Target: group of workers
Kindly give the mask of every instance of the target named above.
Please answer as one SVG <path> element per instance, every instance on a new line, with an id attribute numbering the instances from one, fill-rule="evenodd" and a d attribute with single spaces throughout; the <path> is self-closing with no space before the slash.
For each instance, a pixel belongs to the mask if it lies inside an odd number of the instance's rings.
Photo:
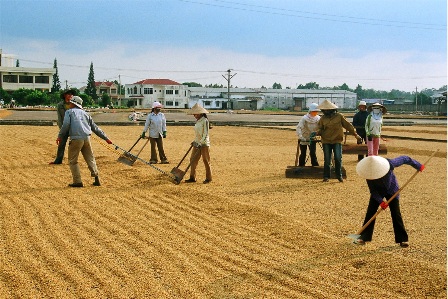
<path id="1" fill-rule="evenodd" d="M 403 247 L 408 247 L 408 236 L 401 216 L 398 195 L 389 204 L 386 199 L 393 197 L 399 189 L 397 180 L 393 172 L 394 168 L 407 164 L 422 172 L 425 167 L 417 161 L 407 156 L 401 156 L 394 159 L 388 159 L 378 156 L 379 140 L 381 138 L 382 116 L 387 110 L 383 105 L 376 103 L 368 107 L 364 101 L 359 102 L 359 110 L 353 118 L 353 125 L 347 121 L 343 115 L 337 111 L 338 107 L 330 101 L 326 100 L 319 105 L 314 103 L 310 105 L 308 113 L 301 119 L 296 129 L 301 153 L 299 159 L 299 166 L 305 166 L 307 149 L 309 150 L 312 166 L 319 166 L 316 154 L 316 142 L 319 135 L 324 155 L 324 171 L 323 182 L 329 182 L 332 156 L 334 160 L 334 170 L 338 180 L 343 183 L 342 170 L 342 142 L 344 138 L 343 128 L 355 136 L 358 144 L 366 141 L 368 148 L 367 158 L 362 155 L 358 157 L 357 173 L 366 180 L 371 195 L 364 222 L 365 225 L 375 214 L 380 206 L 383 210 L 390 207 L 396 243 Z M 78 161 L 79 153 L 82 154 L 94 179 L 93 186 L 101 186 L 98 171 L 90 141 L 92 132 L 110 144 L 113 143 L 107 136 L 95 123 L 92 118 L 82 107 L 83 102 L 74 90 L 68 89 L 61 94 L 62 101 L 57 106 L 59 132 L 56 142 L 58 146 L 56 158 L 51 164 L 62 164 L 66 144 L 69 137 L 68 159 L 73 181 L 68 187 L 83 187 Z M 190 177 L 184 181 L 188 183 L 196 183 L 196 168 L 201 156 L 205 167 L 206 177 L 203 183 L 208 185 L 212 180 L 212 174 L 210 162 L 210 142 L 209 135 L 210 125 L 207 115 L 208 111 L 196 103 L 187 113 L 195 117 L 196 121 L 194 129 L 195 137 L 192 143 L 193 148 L 190 159 Z M 151 164 L 158 163 L 157 148 L 161 164 L 169 164 L 163 148 L 163 138 L 167 138 L 166 120 L 165 116 L 161 111 L 162 105 L 158 102 L 154 102 L 151 111 L 147 117 L 143 131 L 140 137 L 145 139 L 147 130 L 151 144 Z M 353 243 L 361 245 L 372 240 L 375 221 L 373 220 Z"/>
<path id="2" fill-rule="evenodd" d="M 371 241 L 376 220 L 371 221 L 380 206 L 383 210 L 390 208 L 396 243 L 403 247 L 409 246 L 407 233 L 401 215 L 399 203 L 399 194 L 395 195 L 399 190 L 398 182 L 393 172 L 394 168 L 407 164 L 419 171 L 423 171 L 424 166 L 417 161 L 407 156 L 400 156 L 394 159 L 388 159 L 378 156 L 380 140 L 381 136 L 383 117 L 387 110 L 383 105 L 376 103 L 368 107 L 365 101 L 359 101 L 359 111 L 353 116 L 353 124 L 349 123 L 341 113 L 337 112 L 337 106 L 326 99 L 322 104 L 318 105 L 314 103 L 310 104 L 309 111 L 298 123 L 296 130 L 300 147 L 300 154 L 298 166 L 305 167 L 307 147 L 309 150 L 312 166 L 318 166 L 316 151 L 316 136 L 320 136 L 324 155 L 324 173 L 323 182 L 329 182 L 332 153 L 334 158 L 334 169 L 337 179 L 342 183 L 342 143 L 344 136 L 343 128 L 355 136 L 358 144 L 367 143 L 367 156 L 358 155 L 358 163 L 356 168 L 358 175 L 366 180 L 370 193 L 370 198 L 365 218 L 364 224 L 370 223 L 354 241 L 355 244 L 362 245 Z M 319 110 L 324 115 L 318 116 Z"/>
<path id="3" fill-rule="evenodd" d="M 60 129 L 56 141 L 58 147 L 55 160 L 48 164 L 62 164 L 66 145 L 69 138 L 70 138 L 68 149 L 68 160 L 73 180 L 74 181 L 67 186 L 72 187 L 84 187 L 78 162 L 79 154 L 82 154 L 94 179 L 93 186 L 101 186 L 99 178 L 98 170 L 92 149 L 90 136 L 94 133 L 109 144 L 113 143 L 107 136 L 95 123 L 92 118 L 82 107 L 83 99 L 76 95 L 76 90 L 69 89 L 60 94 L 62 101 L 57 105 L 58 125 Z M 206 172 L 206 177 L 203 183 L 208 185 L 212 180 L 212 174 L 210 162 L 210 153 L 209 149 L 210 145 L 209 133 L 210 125 L 207 116 L 208 111 L 196 103 L 188 112 L 196 118 L 195 131 L 195 138 L 192 144 L 193 148 L 190 159 L 190 177 L 184 182 L 189 183 L 196 182 L 196 168 L 202 156 Z M 162 105 L 158 102 L 154 102 L 151 112 L 148 114 L 143 131 L 140 137 L 144 139 L 148 130 L 148 136 L 151 146 L 151 154 L 150 163 L 154 164 L 158 163 L 156 147 L 162 164 L 168 164 L 169 162 L 165 154 L 163 146 L 163 138 L 167 138 L 166 119 L 164 115 L 161 111 Z"/>

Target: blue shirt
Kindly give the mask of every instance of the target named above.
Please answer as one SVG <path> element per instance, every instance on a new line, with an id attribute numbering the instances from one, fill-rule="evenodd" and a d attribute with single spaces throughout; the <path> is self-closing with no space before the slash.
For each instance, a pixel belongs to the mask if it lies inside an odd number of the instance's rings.
<path id="1" fill-rule="evenodd" d="M 63 123 L 58 136 L 60 138 L 69 132 L 70 139 L 75 140 L 83 139 L 87 139 L 91 135 L 93 131 L 96 135 L 105 140 L 109 140 L 105 134 L 94 122 L 90 115 L 82 109 L 78 108 L 71 108 L 65 112 Z"/>
<path id="2" fill-rule="evenodd" d="M 420 170 L 422 166 L 419 162 L 413 159 L 408 156 L 403 155 L 393 159 L 387 159 L 390 164 L 390 168 L 387 174 L 381 178 L 374 180 L 366 180 L 371 194 L 371 198 L 376 200 L 380 204 L 383 200 L 383 198 L 389 199 L 391 197 L 399 190 L 398 182 L 394 173 L 393 172 L 394 168 L 406 164 L 411 166 L 417 170 Z M 398 200 L 400 195 L 398 194 L 395 199 Z"/>

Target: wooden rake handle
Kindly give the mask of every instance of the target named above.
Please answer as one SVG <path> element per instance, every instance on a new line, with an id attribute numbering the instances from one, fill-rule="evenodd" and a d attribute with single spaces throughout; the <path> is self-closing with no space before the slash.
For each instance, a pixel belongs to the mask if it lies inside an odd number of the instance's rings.
<path id="1" fill-rule="evenodd" d="M 417 170 L 407 181 L 403 186 L 392 195 L 386 202 L 388 204 L 408 185 L 415 177 L 421 171 Z M 360 235 L 370 224 L 370 223 L 384 210 L 380 207 L 376 213 L 369 219 L 357 233 L 357 235 Z M 439 152 L 439 150 L 437 150 L 433 152 L 433 153 L 425 162 L 423 165 L 425 165 L 430 161 L 432 157 L 434 157 L 437 152 Z"/>

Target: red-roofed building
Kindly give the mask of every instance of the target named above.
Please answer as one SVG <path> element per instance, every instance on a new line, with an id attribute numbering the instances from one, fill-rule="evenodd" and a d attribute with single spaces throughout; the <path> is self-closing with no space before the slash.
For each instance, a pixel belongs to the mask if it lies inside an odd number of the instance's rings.
<path id="1" fill-rule="evenodd" d="M 103 93 L 105 93 L 109 95 L 113 104 L 117 104 L 117 102 L 120 98 L 119 94 L 118 87 L 114 82 L 106 81 L 102 82 L 95 82 L 96 93 L 100 99 Z M 86 86 L 84 86 L 80 88 L 80 92 L 85 92 Z"/>
<path id="2" fill-rule="evenodd" d="M 134 102 L 132 106 L 140 108 L 151 108 L 153 103 L 156 101 L 160 102 L 165 108 L 188 108 L 189 94 L 188 86 L 179 83 L 169 79 L 145 79 L 134 83 L 125 85 L 125 99 Z"/>

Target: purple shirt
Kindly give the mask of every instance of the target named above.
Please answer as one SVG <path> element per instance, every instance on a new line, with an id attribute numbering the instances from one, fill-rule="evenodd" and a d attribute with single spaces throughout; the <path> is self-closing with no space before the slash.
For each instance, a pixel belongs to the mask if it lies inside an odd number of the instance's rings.
<path id="1" fill-rule="evenodd" d="M 390 168 L 387 174 L 381 178 L 374 180 L 366 180 L 371 194 L 371 198 L 376 200 L 380 204 L 383 200 L 383 198 L 389 199 L 391 197 L 399 190 L 398 182 L 394 173 L 393 172 L 394 168 L 402 165 L 407 164 L 411 166 L 417 170 L 420 170 L 422 166 L 419 162 L 413 159 L 408 156 L 403 155 L 393 159 L 387 159 L 390 164 Z M 395 199 L 398 200 L 399 198 L 399 193 Z"/>

